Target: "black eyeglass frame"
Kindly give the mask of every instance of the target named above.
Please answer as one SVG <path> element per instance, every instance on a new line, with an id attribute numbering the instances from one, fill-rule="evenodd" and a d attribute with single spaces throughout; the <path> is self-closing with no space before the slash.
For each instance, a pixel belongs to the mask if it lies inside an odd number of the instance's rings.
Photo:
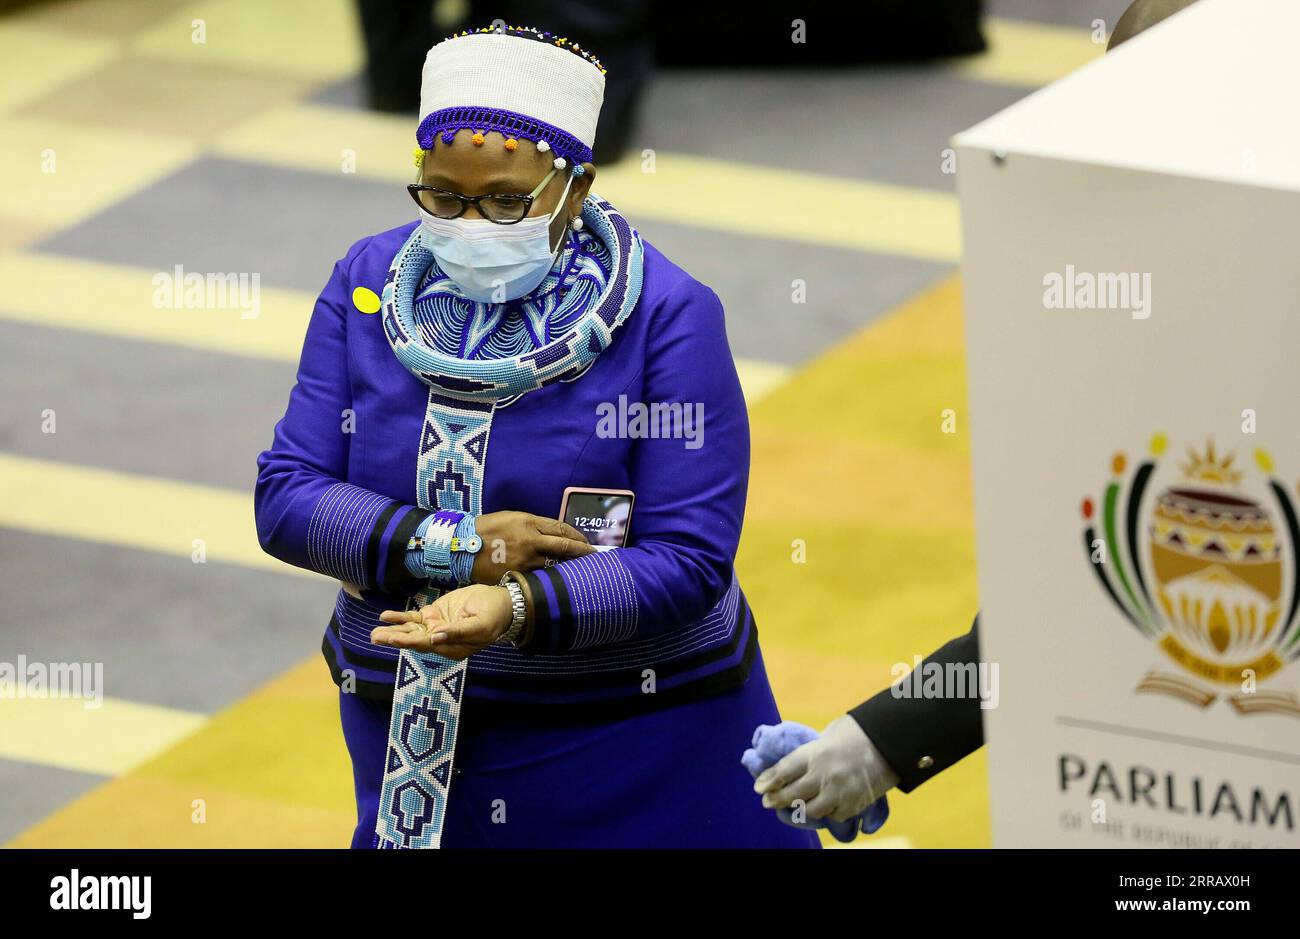
<path id="1" fill-rule="evenodd" d="M 505 225 L 517 224 L 527 218 L 532 206 L 540 192 L 547 186 L 558 170 L 553 167 L 531 194 L 501 193 L 491 193 L 469 196 L 449 190 L 420 183 L 409 183 L 406 188 L 422 211 L 429 211 L 420 200 L 420 192 L 431 192 L 455 198 L 460 204 L 460 211 L 454 216 L 434 216 L 441 219 L 450 220 L 462 217 L 471 205 L 477 208 L 482 200 L 502 198 L 520 200 L 524 203 L 524 211 L 518 218 L 511 220 L 499 220 L 491 218 L 479 208 L 479 213 L 483 218 L 496 224 Z"/>

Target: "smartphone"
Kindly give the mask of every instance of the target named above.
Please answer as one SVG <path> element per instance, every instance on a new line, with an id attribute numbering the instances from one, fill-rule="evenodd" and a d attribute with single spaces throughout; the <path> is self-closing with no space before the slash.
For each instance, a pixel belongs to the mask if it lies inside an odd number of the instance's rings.
<path id="1" fill-rule="evenodd" d="M 597 550 L 606 550 L 627 545 L 633 506 L 635 497 L 633 491 L 574 487 L 567 487 L 564 492 L 559 518 L 583 533 Z"/>

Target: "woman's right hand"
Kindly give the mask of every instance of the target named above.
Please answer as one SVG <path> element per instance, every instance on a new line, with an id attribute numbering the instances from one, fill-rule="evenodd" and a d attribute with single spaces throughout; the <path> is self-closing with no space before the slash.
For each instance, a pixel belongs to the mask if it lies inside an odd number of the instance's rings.
<path id="1" fill-rule="evenodd" d="M 474 583 L 496 585 L 507 571 L 529 571 L 543 567 L 548 560 L 557 562 L 586 555 L 594 552 L 583 533 L 562 521 L 517 511 L 501 511 L 478 516 L 474 524 L 483 545 L 475 557 L 472 573 Z"/>

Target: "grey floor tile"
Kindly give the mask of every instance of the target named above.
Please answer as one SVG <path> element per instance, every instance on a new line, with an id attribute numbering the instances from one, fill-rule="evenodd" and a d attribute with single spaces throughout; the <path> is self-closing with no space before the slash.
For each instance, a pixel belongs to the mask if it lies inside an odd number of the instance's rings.
<path id="1" fill-rule="evenodd" d="M 0 449 L 30 457 L 87 465 L 251 492 L 256 476 L 256 456 L 271 443 L 273 427 L 283 414 L 296 372 L 296 364 L 215 354 L 198 350 L 0 321 L 0 395 L 6 403 L 0 414 Z M 54 409 L 57 423 L 54 434 L 42 433 L 42 413 Z"/>
<path id="2" fill-rule="evenodd" d="M 105 777 L 0 758 L 0 815 L 0 844 L 6 843 L 42 819 L 105 781 Z"/>
<path id="3" fill-rule="evenodd" d="M 821 246 L 728 236 L 651 220 L 638 226 L 646 240 L 718 294 L 726 309 L 728 334 L 734 355 L 793 365 L 804 363 L 953 270 L 947 265 Z M 807 303 L 792 303 L 792 282 L 797 278 L 805 281 Z"/>
<path id="4" fill-rule="evenodd" d="M 358 75 L 349 77 L 327 84 L 305 100 L 315 103 L 358 109 L 367 109 L 362 78 Z M 413 111 L 408 115 L 413 122 L 418 122 L 418 115 Z M 412 136 L 414 136 L 415 123 L 412 124 Z"/>
<path id="5" fill-rule="evenodd" d="M 1089 30 L 1094 19 L 1104 19 L 1108 33 L 1133 0 L 986 0 L 987 15 L 1079 27 Z"/>
<path id="6" fill-rule="evenodd" d="M 104 663 L 104 695 L 209 714 L 233 702 L 319 650 L 321 637 L 332 610 L 335 592 L 330 583 L 213 563 L 195 564 L 184 558 L 10 530 L 0 530 L 0 566 L 8 583 L 25 585 L 24 589 L 9 591 L 0 621 L 0 660 L 13 662 L 22 653 L 31 661 Z"/>
<path id="7" fill-rule="evenodd" d="M 962 79 L 941 65 L 922 64 L 854 69 L 814 71 L 687 71 L 659 74 L 646 100 L 640 122 L 632 138 L 634 153 L 647 148 L 856 179 L 949 191 L 954 188 L 953 175 L 942 173 L 942 158 L 950 137 L 1018 100 L 1026 91 Z M 781 211 L 780 192 L 772 193 L 773 211 Z"/>
<path id="8" fill-rule="evenodd" d="M 200 159 L 73 228 L 35 245 L 38 250 L 165 271 L 180 263 L 187 271 L 258 273 L 263 284 L 319 292 L 335 263 L 358 238 L 400 225 L 412 218 L 413 204 L 400 186 L 341 174 L 329 175 L 209 156 Z"/>

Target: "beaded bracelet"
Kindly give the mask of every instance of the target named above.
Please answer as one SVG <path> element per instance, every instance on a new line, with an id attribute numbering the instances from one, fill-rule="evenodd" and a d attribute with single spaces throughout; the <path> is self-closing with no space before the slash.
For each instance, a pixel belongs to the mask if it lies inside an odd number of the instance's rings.
<path id="1" fill-rule="evenodd" d="M 482 540 L 477 533 L 475 516 L 466 514 L 457 526 L 451 543 L 451 568 L 458 585 L 466 585 L 472 581 L 472 573 L 476 556 L 482 547 Z"/>
<path id="2" fill-rule="evenodd" d="M 409 542 L 407 551 L 408 569 L 418 568 L 422 576 L 442 585 L 462 585 L 470 583 L 474 556 L 483 546 L 475 528 L 474 515 L 449 510 L 440 510 L 429 517 Z"/>

